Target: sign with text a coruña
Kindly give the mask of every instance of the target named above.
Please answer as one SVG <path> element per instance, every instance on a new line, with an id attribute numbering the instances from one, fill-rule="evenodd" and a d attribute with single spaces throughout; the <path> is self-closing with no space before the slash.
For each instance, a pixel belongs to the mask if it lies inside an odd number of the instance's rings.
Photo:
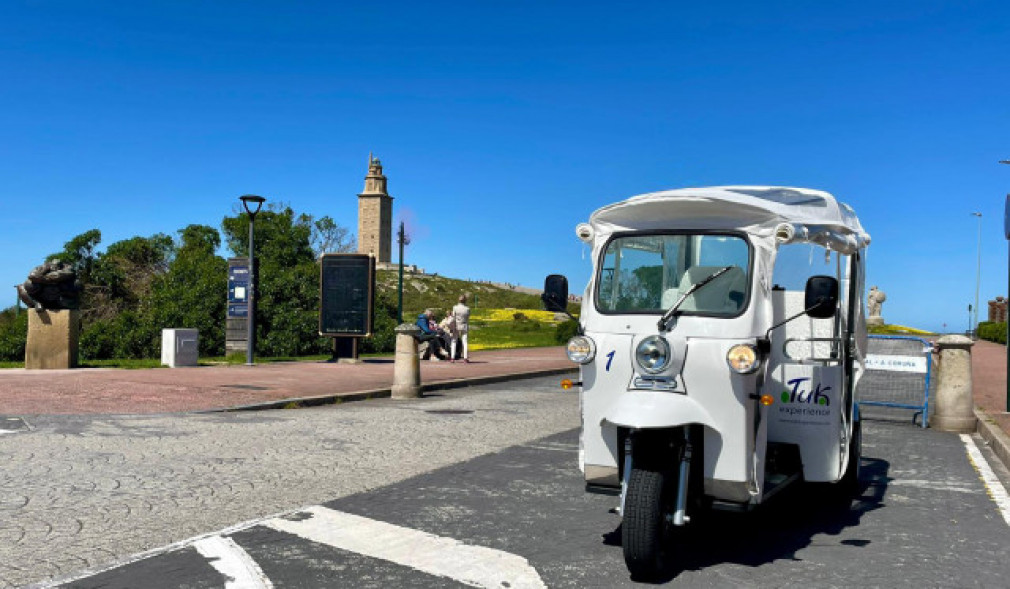
<path id="1" fill-rule="evenodd" d="M 320 262 L 321 273 L 320 284 L 321 293 L 319 334 L 323 336 L 368 337 L 372 335 L 372 326 L 375 274 L 375 257 L 367 254 L 322 254 Z"/>

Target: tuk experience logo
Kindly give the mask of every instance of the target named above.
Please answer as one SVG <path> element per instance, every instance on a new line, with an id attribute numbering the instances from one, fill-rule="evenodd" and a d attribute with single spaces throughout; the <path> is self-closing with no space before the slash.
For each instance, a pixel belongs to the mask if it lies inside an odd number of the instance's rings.
<path id="1" fill-rule="evenodd" d="M 813 381 L 809 376 L 790 380 L 786 384 L 792 386 L 791 390 L 785 390 L 781 393 L 779 411 L 790 416 L 808 416 L 813 417 L 830 415 L 831 411 L 830 406 L 831 400 L 827 393 L 833 387 L 825 386 L 819 382 L 812 389 L 808 388 Z"/>

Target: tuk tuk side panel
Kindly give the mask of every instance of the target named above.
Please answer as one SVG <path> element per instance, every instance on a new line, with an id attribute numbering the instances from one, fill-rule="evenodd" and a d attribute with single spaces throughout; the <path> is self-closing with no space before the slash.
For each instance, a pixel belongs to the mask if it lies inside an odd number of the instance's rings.
<path id="1" fill-rule="evenodd" d="M 769 441 L 797 444 L 800 450 L 803 466 L 804 479 L 813 482 L 836 482 L 840 477 L 844 457 L 842 453 L 845 437 L 842 417 L 841 380 L 843 370 L 842 366 L 829 366 L 782 364 L 774 371 L 769 381 L 768 391 L 776 398 L 769 412 L 769 432 L 768 437 Z"/>
<path id="2" fill-rule="evenodd" d="M 688 397 L 697 400 L 714 418 L 717 432 L 706 428 L 705 445 L 705 480 L 706 493 L 720 499 L 745 503 L 760 494 L 763 483 L 766 427 L 758 427 L 755 419 L 756 403 L 751 397 L 757 390 L 758 375 L 741 375 L 731 372 L 726 361 L 727 351 L 741 340 L 722 340 L 690 338 L 688 342 L 688 359 L 682 372 Z"/>
<path id="3" fill-rule="evenodd" d="M 584 472 L 587 483 L 608 486 L 619 486 L 618 469 L 618 452 L 617 428 L 612 424 L 603 422 L 606 411 L 618 396 L 625 391 L 632 376 L 633 369 L 629 361 L 632 338 L 630 335 L 587 332 L 597 345 L 597 354 L 594 360 L 581 367 L 582 383 L 582 430 L 585 467 Z M 615 362 L 620 353 L 621 359 Z"/>

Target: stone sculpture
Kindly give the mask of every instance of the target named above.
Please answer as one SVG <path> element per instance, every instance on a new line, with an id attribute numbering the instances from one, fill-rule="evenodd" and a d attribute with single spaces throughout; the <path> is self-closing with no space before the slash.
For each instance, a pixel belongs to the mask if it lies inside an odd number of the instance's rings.
<path id="1" fill-rule="evenodd" d="M 79 309 L 80 305 L 80 296 L 83 286 L 72 267 L 58 259 L 54 258 L 35 268 L 30 272 L 26 281 L 17 287 L 19 298 L 30 308 L 41 310 Z"/>
<path id="2" fill-rule="evenodd" d="M 870 291 L 867 296 L 869 316 L 867 323 L 871 325 L 883 325 L 884 322 L 881 316 L 882 303 L 886 301 L 886 294 L 882 291 L 878 290 L 877 286 L 872 286 Z"/>

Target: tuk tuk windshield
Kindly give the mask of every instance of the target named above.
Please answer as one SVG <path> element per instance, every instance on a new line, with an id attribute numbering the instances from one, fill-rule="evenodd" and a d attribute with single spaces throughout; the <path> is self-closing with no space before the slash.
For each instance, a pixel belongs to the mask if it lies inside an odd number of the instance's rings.
<path id="1" fill-rule="evenodd" d="M 596 304 L 599 311 L 606 314 L 627 313 L 665 313 L 694 285 L 729 266 L 727 271 L 687 297 L 677 311 L 686 314 L 731 317 L 741 314 L 749 298 L 750 247 L 746 239 L 738 235 L 720 234 L 637 234 L 612 238 L 604 251 L 597 278 Z"/>

